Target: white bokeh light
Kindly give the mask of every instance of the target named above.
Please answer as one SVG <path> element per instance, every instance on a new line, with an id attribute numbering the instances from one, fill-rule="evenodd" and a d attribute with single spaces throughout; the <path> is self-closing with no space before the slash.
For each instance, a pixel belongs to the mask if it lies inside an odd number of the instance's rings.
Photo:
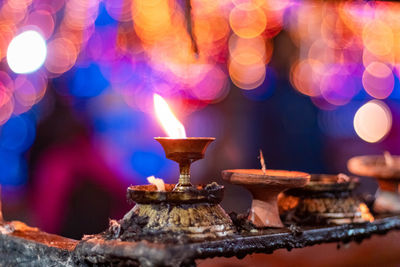
<path id="1" fill-rule="evenodd" d="M 360 138 L 367 142 L 374 143 L 380 141 L 387 135 L 390 130 L 392 126 L 392 116 L 391 112 L 389 108 L 384 102 L 377 100 L 371 100 L 359 108 L 354 117 L 354 128 L 356 132 Z"/>
<path id="2" fill-rule="evenodd" d="M 42 66 L 46 58 L 47 51 L 45 39 L 37 32 L 32 30 L 28 30 L 14 37 L 10 43 L 8 47 L 7 54 L 7 61 L 10 68 L 13 71 L 20 74 L 33 72 Z"/>

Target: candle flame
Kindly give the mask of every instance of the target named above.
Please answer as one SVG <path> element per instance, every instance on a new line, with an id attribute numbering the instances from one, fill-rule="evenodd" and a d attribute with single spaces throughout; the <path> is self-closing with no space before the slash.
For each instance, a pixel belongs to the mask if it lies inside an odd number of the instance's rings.
<path id="1" fill-rule="evenodd" d="M 178 138 L 186 138 L 185 128 L 184 127 L 181 123 L 175 116 L 171 110 L 167 103 L 160 95 L 156 94 L 154 94 L 154 106 L 157 117 L 163 128 L 169 137 Z"/>
<path id="2" fill-rule="evenodd" d="M 157 178 L 154 176 L 149 176 L 151 177 L 147 177 L 147 181 L 151 184 L 155 185 L 157 187 L 157 191 L 165 191 L 165 186 L 164 182 L 161 178 Z"/>

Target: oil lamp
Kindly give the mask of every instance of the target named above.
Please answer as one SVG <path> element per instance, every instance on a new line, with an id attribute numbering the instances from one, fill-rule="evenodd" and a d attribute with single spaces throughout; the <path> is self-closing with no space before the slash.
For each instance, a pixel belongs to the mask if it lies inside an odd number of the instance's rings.
<path id="1" fill-rule="evenodd" d="M 155 95 L 154 100 L 155 108 L 158 118 L 169 137 L 159 137 L 155 138 L 163 147 L 166 157 L 178 163 L 180 171 L 179 179 L 177 184 L 165 184 L 164 191 L 158 190 L 156 185 L 145 185 L 129 186 L 127 195 L 128 199 L 136 203 L 133 209 L 122 219 L 121 226 L 113 237 L 126 240 L 133 236 L 138 236 L 139 230 L 142 239 L 155 240 L 153 236 L 164 236 L 168 235 L 174 237 L 183 236 L 192 240 L 198 240 L 214 238 L 230 235 L 235 231 L 232 221 L 219 204 L 223 197 L 224 187 L 215 183 L 208 185 L 191 185 L 190 166 L 194 161 L 204 158 L 205 152 L 208 146 L 215 138 L 209 137 L 187 137 L 183 126 L 176 118 L 162 97 Z M 140 220 L 140 227 L 131 226 Z M 132 229 L 137 233 L 132 235 Z"/>
<path id="2" fill-rule="evenodd" d="M 277 198 L 280 193 L 290 188 L 301 187 L 307 184 L 310 178 L 309 174 L 302 172 L 280 170 L 248 169 L 235 169 L 233 170 L 223 170 L 222 175 L 223 179 L 233 184 L 241 185 L 250 191 L 253 197 L 251 209 L 248 218 L 254 225 L 261 228 L 268 227 L 280 228 L 284 226 L 280 218 L 278 209 Z"/>
<path id="3" fill-rule="evenodd" d="M 373 177 L 377 179 L 379 186 L 374 204 L 374 211 L 379 213 L 396 212 L 400 212 L 400 156 L 391 155 L 388 151 L 381 155 L 367 155 L 354 157 L 349 160 L 347 166 L 349 171 L 357 175 Z"/>
<path id="4" fill-rule="evenodd" d="M 204 158 L 205 152 L 208 146 L 216 138 L 210 137 L 193 137 L 187 138 L 184 127 L 176 118 L 163 98 L 155 93 L 154 98 L 154 105 L 157 117 L 164 129 L 170 137 L 159 137 L 155 138 L 162 146 L 165 152 L 166 157 L 178 163 L 180 172 L 179 180 L 174 189 L 174 191 L 186 191 L 191 189 L 192 185 L 190 179 L 190 165 L 195 161 Z"/>
<path id="5" fill-rule="evenodd" d="M 267 170 L 262 151 L 260 148 L 259 154 L 261 169 L 245 169 L 223 170 L 222 175 L 223 179 L 234 184 L 241 185 L 251 192 L 253 198 L 251 207 L 248 218 L 256 227 L 262 228 L 267 227 L 280 228 L 284 226 L 279 216 L 278 203 L 278 195 L 287 189 L 301 187 L 307 184 L 310 179 L 310 175 L 303 172 L 280 170 Z"/>
<path id="6" fill-rule="evenodd" d="M 288 221 L 292 221 L 301 224 L 319 224 L 323 223 L 332 224 L 336 224 L 359 223 L 374 220 L 366 204 L 364 203 L 353 194 L 353 190 L 359 185 L 359 180 L 355 177 L 350 177 L 344 174 L 313 174 L 308 184 L 301 188 L 296 188 L 290 189 L 281 194 L 278 201 L 280 212 Z"/>

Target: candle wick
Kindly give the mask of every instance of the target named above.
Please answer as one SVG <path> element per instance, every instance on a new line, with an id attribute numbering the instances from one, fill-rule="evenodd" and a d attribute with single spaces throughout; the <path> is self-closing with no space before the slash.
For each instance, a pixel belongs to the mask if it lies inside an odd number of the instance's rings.
<path id="1" fill-rule="evenodd" d="M 154 176 L 149 176 L 148 178 L 147 176 L 147 181 L 151 184 L 155 185 L 157 187 L 157 191 L 165 191 L 165 185 L 163 180 L 159 178 L 157 178 Z"/>
<path id="2" fill-rule="evenodd" d="M 383 155 L 384 153 L 384 157 L 385 163 L 388 167 L 393 167 L 394 165 L 394 160 L 390 152 L 388 151 L 384 151 Z"/>
<path id="3" fill-rule="evenodd" d="M 262 170 L 264 175 L 266 174 L 266 166 L 262 151 L 263 150 L 259 149 L 259 154 L 260 152 L 259 156 L 261 167 Z"/>
<path id="4" fill-rule="evenodd" d="M 337 176 L 337 182 L 339 183 L 343 183 L 350 182 L 350 176 L 349 178 L 346 174 L 340 173 Z"/>

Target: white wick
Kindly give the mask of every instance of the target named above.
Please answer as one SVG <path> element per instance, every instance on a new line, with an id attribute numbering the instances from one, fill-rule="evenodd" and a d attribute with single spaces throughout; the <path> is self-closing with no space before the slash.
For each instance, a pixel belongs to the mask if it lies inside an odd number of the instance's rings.
<path id="1" fill-rule="evenodd" d="M 341 173 L 340 172 L 337 176 L 337 182 L 340 183 L 350 182 L 350 177 L 345 174 Z"/>
<path id="2" fill-rule="evenodd" d="M 149 176 L 148 178 L 147 176 L 147 181 L 151 184 L 155 185 L 157 187 L 157 191 L 165 191 L 165 186 L 164 182 L 161 178 L 157 178 L 154 176 Z"/>
<path id="3" fill-rule="evenodd" d="M 394 165 L 394 160 L 390 152 L 386 151 L 384 151 L 383 155 L 384 153 L 384 157 L 385 163 L 388 167 L 393 167 Z"/>
<path id="4" fill-rule="evenodd" d="M 263 174 L 266 174 L 266 166 L 263 155 L 261 148 L 259 151 L 260 153 L 260 157 L 259 155 L 260 160 L 261 168 L 263 172 Z"/>

